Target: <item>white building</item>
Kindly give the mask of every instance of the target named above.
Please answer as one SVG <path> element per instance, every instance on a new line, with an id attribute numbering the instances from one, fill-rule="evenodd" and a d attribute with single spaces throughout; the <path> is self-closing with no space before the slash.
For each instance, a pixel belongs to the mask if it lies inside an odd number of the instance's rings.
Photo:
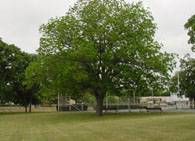
<path id="1" fill-rule="evenodd" d="M 147 104 L 145 105 L 150 104 L 158 104 L 156 105 L 160 104 L 159 105 L 163 104 L 161 105 L 165 104 L 169 105 L 173 105 L 177 103 L 179 104 L 180 103 L 186 104 L 186 106 L 189 102 L 189 98 L 185 97 L 184 95 L 180 97 L 178 96 L 176 95 L 178 94 L 172 94 L 169 96 L 152 96 L 144 97 L 140 97 L 140 103 L 143 104 Z"/>

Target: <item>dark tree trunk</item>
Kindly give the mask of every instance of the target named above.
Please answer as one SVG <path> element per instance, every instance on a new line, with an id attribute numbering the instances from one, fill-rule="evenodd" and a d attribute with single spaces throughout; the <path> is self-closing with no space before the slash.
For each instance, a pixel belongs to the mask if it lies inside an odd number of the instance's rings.
<path id="1" fill-rule="evenodd" d="M 29 113 L 33 112 L 32 111 L 32 104 L 30 102 L 29 107 Z"/>
<path id="2" fill-rule="evenodd" d="M 190 105 L 190 109 L 193 109 L 193 98 L 189 98 Z"/>
<path id="3" fill-rule="evenodd" d="M 26 114 L 28 110 L 26 109 L 28 109 L 28 105 L 23 106 L 25 107 L 25 112 Z"/>
<path id="4" fill-rule="evenodd" d="M 192 105 L 192 101 L 190 101 L 190 109 L 193 109 Z"/>
<path id="5" fill-rule="evenodd" d="M 29 113 L 33 112 L 32 111 L 32 95 L 30 93 L 29 104 Z"/>
<path id="6" fill-rule="evenodd" d="M 104 92 L 99 89 L 95 91 L 96 103 L 96 113 L 98 116 L 102 116 L 103 114 L 103 102 L 105 94 Z"/>
<path id="7" fill-rule="evenodd" d="M 193 98 L 193 109 L 195 109 L 195 98 Z"/>

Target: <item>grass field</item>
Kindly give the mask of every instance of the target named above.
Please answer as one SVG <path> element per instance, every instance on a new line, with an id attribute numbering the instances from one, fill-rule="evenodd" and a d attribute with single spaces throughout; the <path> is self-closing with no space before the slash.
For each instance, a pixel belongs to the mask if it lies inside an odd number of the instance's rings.
<path id="1" fill-rule="evenodd" d="M 10 113 L 5 114 L 1 113 L 0 116 L 0 140 L 3 141 L 195 141 L 195 114 L 191 113 L 132 113 L 128 114 L 106 115 L 102 117 L 96 117 L 94 113 L 32 113 L 34 114 Z"/>

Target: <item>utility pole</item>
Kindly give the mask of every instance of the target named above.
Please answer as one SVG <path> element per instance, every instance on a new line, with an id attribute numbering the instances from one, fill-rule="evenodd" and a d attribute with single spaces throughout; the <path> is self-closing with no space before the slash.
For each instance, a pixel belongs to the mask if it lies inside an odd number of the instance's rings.
<path id="1" fill-rule="evenodd" d="M 178 85 L 177 83 L 178 87 L 177 85 L 178 91 L 177 92 L 179 103 L 180 105 L 180 95 L 181 97 L 180 92 L 180 75 L 178 70 L 177 80 L 178 78 Z M 176 104 L 177 104 L 177 103 L 176 102 Z"/>
<path id="2" fill-rule="evenodd" d="M 177 77 L 177 91 L 176 98 L 177 96 L 176 101 L 175 105 L 176 103 L 176 109 L 178 109 L 177 103 L 179 99 L 180 93 L 180 77 L 179 72 L 178 70 Z"/>

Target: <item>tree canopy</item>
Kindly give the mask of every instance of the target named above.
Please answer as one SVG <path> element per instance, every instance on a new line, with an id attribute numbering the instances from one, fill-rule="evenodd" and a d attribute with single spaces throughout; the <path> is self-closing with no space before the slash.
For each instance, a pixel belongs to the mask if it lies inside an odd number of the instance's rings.
<path id="1" fill-rule="evenodd" d="M 195 50 L 195 15 L 191 16 L 193 17 L 190 17 L 185 25 L 185 29 L 188 30 L 188 34 L 190 38 L 189 39 L 188 43 L 191 44 L 192 44 L 192 51 L 195 51 L 194 48 Z"/>
<path id="2" fill-rule="evenodd" d="M 0 103 L 7 103 L 11 102 L 15 104 L 19 104 L 23 106 L 27 106 L 32 100 L 37 101 L 36 97 L 31 96 L 34 92 L 35 88 L 33 87 L 34 88 L 31 87 L 27 88 L 23 83 L 25 79 L 25 71 L 28 66 L 30 62 L 34 60 L 34 55 L 23 52 L 17 47 L 14 45 L 10 45 L 0 40 Z"/>
<path id="3" fill-rule="evenodd" d="M 23 57 L 21 52 L 20 49 L 13 45 L 10 45 L 0 40 L 0 82 L 1 80 L 0 87 L 0 92 L 1 100 L 5 100 L 6 98 L 8 101 L 12 99 L 13 98 L 11 94 L 12 93 L 13 93 L 15 85 L 20 79 L 21 78 L 20 73 L 22 70 L 23 65 L 25 65 L 25 62 L 20 62 L 23 61 L 27 61 L 21 57 Z M 4 101 L 0 101 L 2 102 Z"/>
<path id="4" fill-rule="evenodd" d="M 39 53 L 40 59 L 31 66 L 28 71 L 27 77 L 39 80 L 46 88 L 48 85 L 57 86 L 58 89 L 62 89 L 68 93 L 80 94 L 87 90 L 96 97 L 97 106 L 96 111 L 97 115 L 102 115 L 102 107 L 104 98 L 108 92 L 114 94 L 118 94 L 122 91 L 136 91 L 145 88 L 155 88 L 161 86 L 162 88 L 169 77 L 170 71 L 174 68 L 173 55 L 171 54 L 161 52 L 161 45 L 154 39 L 156 27 L 154 20 L 150 12 L 142 6 L 141 2 L 129 4 L 122 0 L 79 0 L 66 14 L 65 16 L 50 19 L 48 23 L 41 26 L 40 30 L 41 34 Z M 36 77 L 31 74 L 35 74 L 36 71 Z"/>
<path id="5" fill-rule="evenodd" d="M 190 101 L 193 102 L 191 101 L 195 100 L 195 80 L 194 82 L 195 78 L 195 59 L 190 57 L 191 56 L 186 56 L 180 61 L 181 63 L 181 70 L 176 73 L 175 76 L 173 76 L 172 80 L 171 91 L 177 93 L 175 92 L 179 92 L 180 95 L 184 95 L 188 97 L 189 97 Z M 191 107 L 193 104 L 191 102 Z M 178 81 L 179 78 L 179 83 Z M 192 106 L 191 108 L 193 108 Z"/>

